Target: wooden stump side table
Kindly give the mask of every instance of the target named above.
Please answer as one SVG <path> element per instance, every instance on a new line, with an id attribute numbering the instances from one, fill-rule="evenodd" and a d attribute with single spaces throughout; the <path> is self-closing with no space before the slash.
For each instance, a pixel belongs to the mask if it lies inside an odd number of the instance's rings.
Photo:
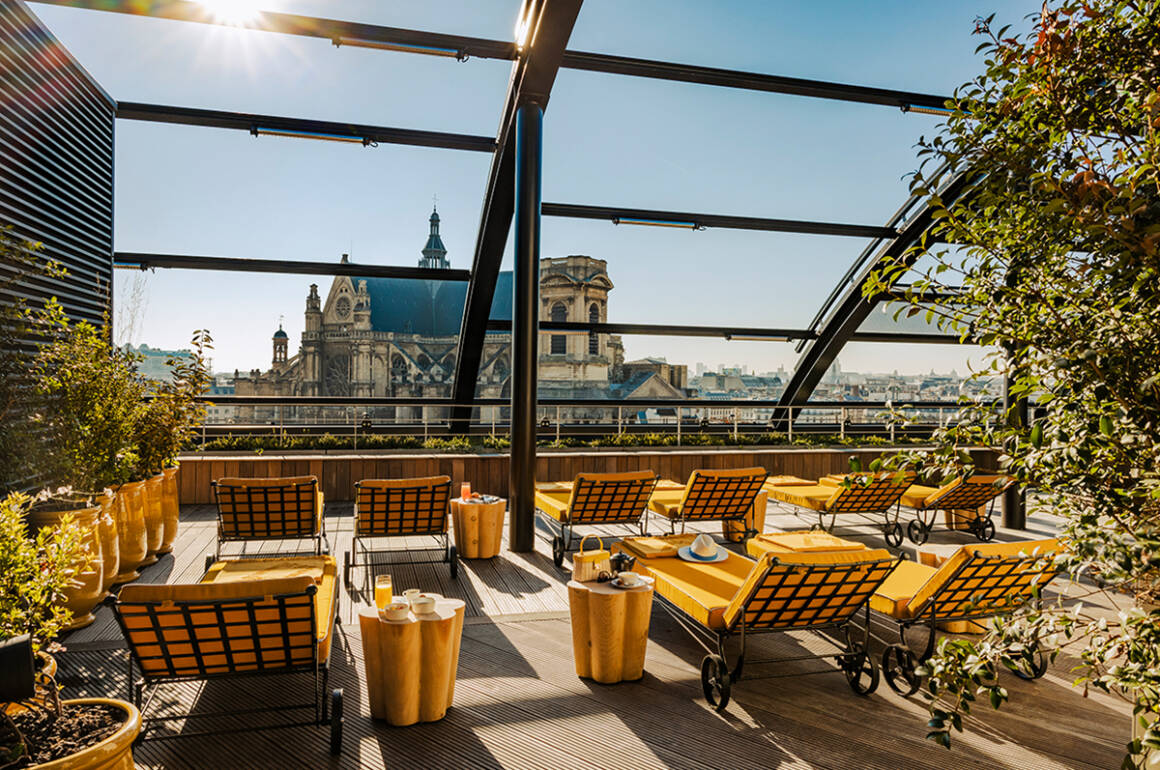
<path id="1" fill-rule="evenodd" d="M 499 554 L 507 504 L 506 500 L 500 499 L 493 503 L 466 503 L 460 498 L 450 500 L 453 521 L 455 545 L 460 558 L 473 559 L 481 559 L 492 558 Z"/>
<path id="2" fill-rule="evenodd" d="M 460 599 L 438 599 L 434 612 L 422 615 L 411 613 L 407 620 L 393 621 L 381 619 L 375 607 L 364 608 L 360 611 L 359 620 L 364 652 L 365 678 L 371 715 L 393 726 L 405 726 L 442 719 L 453 700 L 465 605 Z"/>
<path id="3" fill-rule="evenodd" d="M 627 589 L 618 589 L 605 582 L 579 582 L 572 580 L 568 586 L 574 656 L 577 675 L 607 684 L 640 679 L 643 675 L 653 594 L 652 582 Z"/>

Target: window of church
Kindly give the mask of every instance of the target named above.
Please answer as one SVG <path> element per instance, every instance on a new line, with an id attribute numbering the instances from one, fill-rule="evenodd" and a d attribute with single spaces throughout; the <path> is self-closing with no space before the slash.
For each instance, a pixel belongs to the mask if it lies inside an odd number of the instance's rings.
<path id="1" fill-rule="evenodd" d="M 590 356 L 595 356 L 599 354 L 599 336 L 594 332 L 590 332 L 588 339 L 588 352 Z M 589 323 L 600 323 L 600 314 L 598 305 L 594 303 L 589 307 Z"/>
<path id="2" fill-rule="evenodd" d="M 553 355 L 562 355 L 566 354 L 566 337 L 563 335 L 552 335 L 550 342 L 550 353 Z M 554 322 L 563 322 L 567 320 L 567 310 L 564 304 L 558 302 L 552 306 L 550 313 L 550 320 Z"/>

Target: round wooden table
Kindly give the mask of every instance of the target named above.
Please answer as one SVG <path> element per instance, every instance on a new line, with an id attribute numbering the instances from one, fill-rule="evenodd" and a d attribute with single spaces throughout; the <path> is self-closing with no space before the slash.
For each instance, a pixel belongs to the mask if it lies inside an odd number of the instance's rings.
<path id="1" fill-rule="evenodd" d="M 406 620 L 393 621 L 381 619 L 375 607 L 364 607 L 358 615 L 363 645 L 366 684 L 371 716 L 395 727 L 442 720 L 453 699 L 465 607 L 463 600 L 439 598 L 434 612 L 421 615 L 410 613 Z"/>
<path id="2" fill-rule="evenodd" d="M 643 676 L 653 593 L 651 578 L 642 585 L 627 589 L 618 589 L 607 583 L 569 581 L 568 586 L 574 656 L 577 675 L 605 684 L 637 680 Z"/>
<path id="3" fill-rule="evenodd" d="M 492 558 L 499 554 L 507 503 L 503 498 L 493 503 L 469 503 L 460 498 L 450 500 L 451 509 L 454 525 L 454 539 L 459 558 L 480 559 Z"/>

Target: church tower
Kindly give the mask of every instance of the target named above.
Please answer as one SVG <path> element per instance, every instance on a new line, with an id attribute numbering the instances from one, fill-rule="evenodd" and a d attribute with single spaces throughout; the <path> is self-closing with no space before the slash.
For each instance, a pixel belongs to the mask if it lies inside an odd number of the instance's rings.
<path id="1" fill-rule="evenodd" d="M 273 350 L 273 357 L 272 361 L 273 365 L 284 364 L 288 361 L 288 334 L 283 330 L 281 322 L 278 329 L 272 336 Z"/>
<path id="2" fill-rule="evenodd" d="M 450 264 L 446 257 L 447 251 L 441 239 L 439 232 L 440 217 L 434 208 L 429 220 L 430 224 L 429 237 L 422 251 L 422 259 L 418 262 L 420 268 L 450 269 Z"/>

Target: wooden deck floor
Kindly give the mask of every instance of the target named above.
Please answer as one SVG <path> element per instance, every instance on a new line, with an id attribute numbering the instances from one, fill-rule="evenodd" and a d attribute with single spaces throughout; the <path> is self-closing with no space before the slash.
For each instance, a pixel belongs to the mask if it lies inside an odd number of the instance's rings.
<path id="1" fill-rule="evenodd" d="M 1130 706 L 1099 694 L 1086 698 L 1069 686 L 1068 663 L 1061 658 L 1039 682 L 1006 681 L 1012 701 L 998 714 L 983 706 L 951 753 L 924 740 L 925 710 L 921 698 L 902 699 L 883 685 L 869 698 L 854 697 L 841 674 L 742 680 L 725 715 L 706 707 L 699 685 L 700 648 L 659 607 L 654 609 L 644 680 L 607 687 L 574 676 L 564 572 L 553 566 L 546 541 L 539 539 L 535 554 L 503 553 L 493 561 L 463 561 L 459 578 L 452 582 L 445 564 L 402 564 L 396 554 L 380 557 L 374 571 L 391 573 L 397 590 L 413 586 L 466 600 L 467 614 L 454 705 L 442 722 L 400 729 L 373 722 L 363 695 L 362 650 L 354 615 L 365 597 L 344 595 L 340 609 L 343 627 L 332 656 L 332 684 L 345 690 L 347 721 L 343 756 L 329 757 L 324 728 L 252 730 L 229 736 L 146 742 L 135 754 L 140 768 L 487 767 L 570 767 L 889 768 L 1117 768 L 1130 728 Z M 124 698 L 127 655 L 109 608 L 100 608 L 96 624 L 69 635 L 59 659 L 66 695 L 97 694 Z M 310 678 L 281 677 L 262 680 L 173 685 L 162 689 L 153 709 L 195 708 L 196 713 L 309 700 Z M 143 579 L 152 582 L 194 582 L 201 574 L 205 554 L 212 549 L 215 525 L 212 507 L 194 506 L 182 510 L 182 528 L 175 552 L 147 570 Z M 806 634 L 760 636 L 756 653 L 769 658 L 825 648 L 823 639 Z M 350 505 L 327 505 L 331 553 L 341 554 L 350 546 Z M 767 529 L 799 528 L 808 523 L 771 508 Z M 790 674 L 832 667 L 831 663 L 784 663 L 773 671 Z M 1030 533 L 999 532 L 1002 540 L 1049 534 L 1052 522 L 1035 522 Z M 876 545 L 882 541 L 873 525 L 850 530 L 854 537 Z M 972 542 L 971 536 L 937 530 L 931 542 Z M 222 724 L 256 727 L 265 723 L 262 716 L 246 716 Z M 218 726 L 212 718 L 200 721 L 198 728 Z M 277 544 L 265 544 L 260 552 L 276 552 Z"/>

